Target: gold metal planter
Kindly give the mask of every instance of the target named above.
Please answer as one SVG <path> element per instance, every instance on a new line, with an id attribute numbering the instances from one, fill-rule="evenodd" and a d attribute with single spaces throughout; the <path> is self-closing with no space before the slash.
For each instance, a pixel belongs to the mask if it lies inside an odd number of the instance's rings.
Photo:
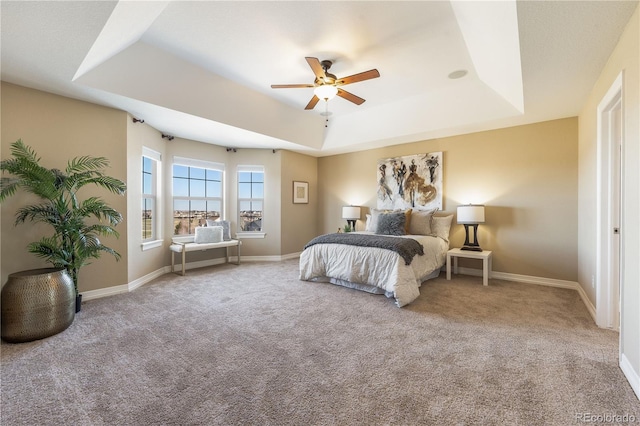
<path id="1" fill-rule="evenodd" d="M 8 342 L 25 342 L 45 338 L 63 331 L 73 322 L 75 314 L 75 292 L 73 282 L 65 269 L 45 268 L 24 271 L 10 274 L 7 282 L 2 289 L 1 296 L 1 338 Z"/>

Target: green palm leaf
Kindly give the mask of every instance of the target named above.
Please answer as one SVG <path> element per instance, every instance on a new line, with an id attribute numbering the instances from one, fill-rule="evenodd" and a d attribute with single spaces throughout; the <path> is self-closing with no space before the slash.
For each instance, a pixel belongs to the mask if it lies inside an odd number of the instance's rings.
<path id="1" fill-rule="evenodd" d="M 126 190 L 126 184 L 115 178 L 103 175 L 99 175 L 95 172 L 84 172 L 79 174 L 71 175 L 66 183 L 67 189 L 76 191 L 86 185 L 93 184 L 97 185 L 111 192 L 122 196 Z"/>
<path id="2" fill-rule="evenodd" d="M 87 217 L 92 216 L 100 220 L 103 220 L 114 226 L 122 221 L 122 215 L 114 209 L 110 207 L 102 200 L 96 197 L 92 197 L 82 202 L 78 209 L 78 215 L 82 217 Z"/>
<path id="3" fill-rule="evenodd" d="M 0 202 L 4 200 L 15 193 L 19 186 L 19 181 L 14 178 L 4 177 L 0 178 Z"/>
<path id="4" fill-rule="evenodd" d="M 33 242 L 28 245 L 28 251 L 31 253 L 52 263 L 54 267 L 61 267 L 65 268 L 69 265 L 68 258 L 68 254 L 61 248 L 58 240 L 53 237 L 45 237 L 37 242 Z"/>
<path id="5" fill-rule="evenodd" d="M 119 237 L 119 233 L 112 226 L 100 224 L 94 224 L 85 228 L 83 231 L 86 234 L 95 234 L 103 236 L 112 236 Z"/>
<path id="6" fill-rule="evenodd" d="M 0 183 L 0 203 L 21 189 L 37 196 L 42 200 L 36 204 L 20 207 L 16 213 L 16 225 L 28 221 L 46 223 L 53 228 L 54 233 L 28 245 L 28 251 L 48 261 L 56 267 L 65 267 L 70 274 L 78 291 L 78 271 L 92 259 L 99 258 L 102 253 L 110 254 L 118 261 L 121 257 L 119 253 L 101 243 L 99 236 L 120 237 L 114 227 L 122 221 L 122 215 L 100 198 L 93 196 L 80 201 L 76 194 L 80 188 L 89 185 L 95 185 L 112 193 L 123 195 L 126 190 L 126 184 L 118 179 L 105 174 L 104 169 L 109 166 L 109 161 L 104 157 L 81 156 L 71 159 L 64 171 L 56 169 L 48 169 L 41 166 L 39 157 L 33 149 L 19 140 L 11 145 L 11 158 L 0 161 L 0 171 L 11 176 L 2 176 Z M 86 223 L 89 218 L 97 219 L 100 223 Z"/>
<path id="7" fill-rule="evenodd" d="M 104 157 L 97 157 L 83 156 L 81 157 L 77 157 L 69 161 L 66 170 L 66 174 L 71 176 L 72 175 L 88 171 L 99 171 L 109 166 L 109 161 Z"/>
<path id="8" fill-rule="evenodd" d="M 35 222 L 42 222 L 49 223 L 53 225 L 59 225 L 64 219 L 54 207 L 54 205 L 50 203 L 26 206 L 19 209 L 16 214 L 15 225 L 29 220 Z"/>
<path id="9" fill-rule="evenodd" d="M 20 139 L 12 145 L 11 151 L 15 158 L 0 161 L 0 169 L 3 173 L 6 172 L 14 176 L 9 178 L 3 177 L 2 190 L 0 194 L 0 202 L 14 193 L 19 187 L 42 198 L 50 198 L 55 191 L 55 174 L 50 170 L 43 167 L 38 164 L 39 159 L 31 149 L 23 144 Z"/>

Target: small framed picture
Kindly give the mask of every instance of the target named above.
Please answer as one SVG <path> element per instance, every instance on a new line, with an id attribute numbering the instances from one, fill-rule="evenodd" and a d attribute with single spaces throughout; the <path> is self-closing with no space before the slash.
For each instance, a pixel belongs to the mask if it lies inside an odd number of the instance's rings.
<path id="1" fill-rule="evenodd" d="M 308 182 L 293 181 L 293 204 L 307 204 L 309 201 L 309 186 Z"/>

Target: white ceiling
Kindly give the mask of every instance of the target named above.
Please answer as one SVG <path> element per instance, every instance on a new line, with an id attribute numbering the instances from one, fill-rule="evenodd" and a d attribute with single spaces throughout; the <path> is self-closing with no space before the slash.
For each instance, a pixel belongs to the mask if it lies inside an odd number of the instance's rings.
<path id="1" fill-rule="evenodd" d="M 125 110 L 161 131 L 170 135 L 231 147 L 287 149 L 320 156 L 578 115 L 586 98 L 636 6 L 638 1 L 504 1 L 484 2 L 412 1 L 343 2 L 215 1 L 55 1 L 1 1 L 1 78 L 5 81 Z M 303 111 L 313 94 L 312 89 L 271 89 L 270 84 L 313 83 L 314 75 L 305 60 L 306 56 L 335 61 L 330 71 L 340 77 L 376 68 L 382 77 L 342 87 L 367 100 L 360 107 L 340 98 L 319 102 L 314 111 Z M 451 80 L 447 75 L 458 70 L 468 70 L 466 77 Z"/>

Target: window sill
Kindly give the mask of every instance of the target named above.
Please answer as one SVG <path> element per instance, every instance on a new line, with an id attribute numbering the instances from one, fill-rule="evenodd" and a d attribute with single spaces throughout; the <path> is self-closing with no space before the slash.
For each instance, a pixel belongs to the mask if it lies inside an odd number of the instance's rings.
<path id="1" fill-rule="evenodd" d="M 236 238 L 239 239 L 264 239 L 266 235 L 266 233 L 262 232 L 240 232 L 236 233 Z"/>
<path id="2" fill-rule="evenodd" d="M 152 240 L 154 241 L 142 242 L 141 247 L 142 251 L 144 251 L 163 246 L 163 240 Z"/>

